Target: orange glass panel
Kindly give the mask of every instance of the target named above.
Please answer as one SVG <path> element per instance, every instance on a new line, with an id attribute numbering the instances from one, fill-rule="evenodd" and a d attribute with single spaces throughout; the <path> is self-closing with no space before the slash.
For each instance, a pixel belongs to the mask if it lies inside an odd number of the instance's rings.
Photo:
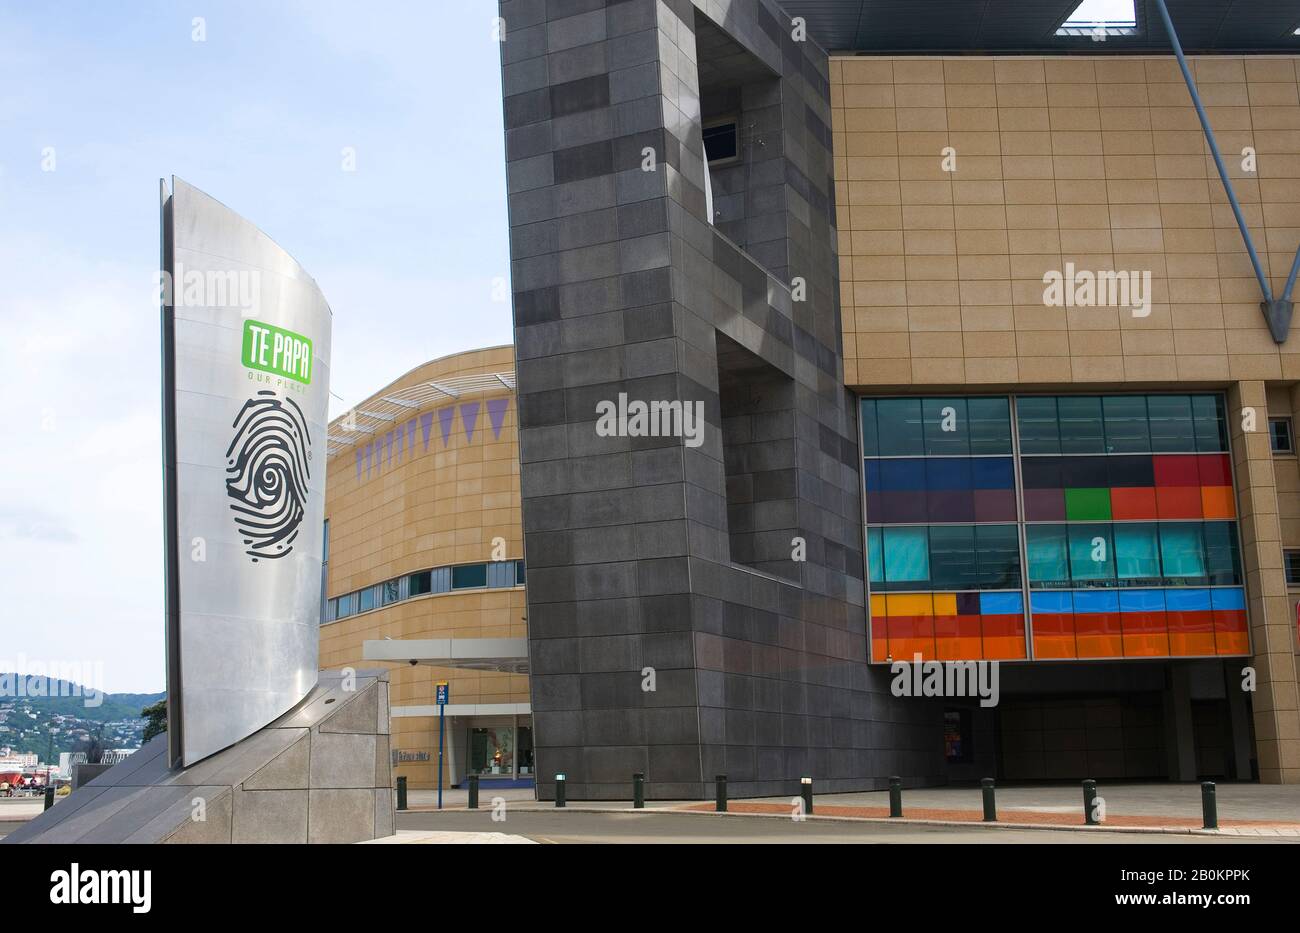
<path id="1" fill-rule="evenodd" d="M 1209 611 L 1177 611 L 1171 610 L 1166 613 L 1170 651 L 1171 655 L 1179 657 L 1198 656 L 1212 656 L 1216 654 L 1213 613 Z"/>
<path id="2" fill-rule="evenodd" d="M 983 638 L 983 659 L 988 660 L 1008 660 L 1026 658 L 1024 619 L 1022 615 L 1007 615 L 986 615 L 981 617 Z"/>
<path id="3" fill-rule="evenodd" d="M 1075 614 L 1075 625 L 1077 658 L 1107 658 L 1123 656 L 1122 630 L 1120 612 L 1111 612 L 1079 613 Z"/>
<path id="4" fill-rule="evenodd" d="M 1236 516 L 1234 496 L 1232 488 L 1227 486 L 1203 486 L 1201 490 L 1202 510 L 1204 519 L 1231 519 Z"/>
<path id="5" fill-rule="evenodd" d="M 1120 614 L 1122 627 L 1123 643 L 1124 657 L 1168 657 L 1170 652 L 1166 616 L 1164 610 L 1150 612 L 1124 612 Z"/>
<path id="6" fill-rule="evenodd" d="M 1213 610 L 1215 629 L 1216 653 L 1220 655 L 1243 655 L 1249 653 L 1249 642 L 1246 625 L 1246 612 L 1239 610 Z"/>
<path id="7" fill-rule="evenodd" d="M 1035 658 L 1051 659 L 1056 658 L 1076 658 L 1074 623 L 1074 615 L 1070 613 L 1036 613 L 1032 616 L 1034 653 Z"/>

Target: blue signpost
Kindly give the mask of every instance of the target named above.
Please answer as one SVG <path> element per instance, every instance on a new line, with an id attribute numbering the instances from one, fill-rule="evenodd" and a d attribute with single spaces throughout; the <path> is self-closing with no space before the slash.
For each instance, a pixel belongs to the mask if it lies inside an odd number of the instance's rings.
<path id="1" fill-rule="evenodd" d="M 445 742 L 445 709 L 449 696 L 449 686 L 447 682 L 437 682 L 436 687 L 436 701 L 439 711 L 439 743 L 438 766 L 438 809 L 442 810 L 443 796 L 443 766 Z"/>

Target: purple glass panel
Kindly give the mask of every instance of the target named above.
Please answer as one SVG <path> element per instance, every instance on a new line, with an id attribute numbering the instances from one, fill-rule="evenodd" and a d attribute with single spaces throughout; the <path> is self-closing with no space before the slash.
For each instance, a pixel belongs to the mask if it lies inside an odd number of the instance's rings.
<path id="1" fill-rule="evenodd" d="M 1063 521 L 1065 517 L 1065 508 L 1064 491 L 1060 489 L 1024 489 L 1025 520 L 1029 521 Z"/>

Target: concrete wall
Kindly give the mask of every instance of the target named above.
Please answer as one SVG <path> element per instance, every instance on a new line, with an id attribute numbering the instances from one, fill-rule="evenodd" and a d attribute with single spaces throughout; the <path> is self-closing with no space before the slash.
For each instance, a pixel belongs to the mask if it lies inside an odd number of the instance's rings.
<path id="1" fill-rule="evenodd" d="M 892 773 L 931 779 L 943 768 L 940 709 L 926 705 L 897 707 L 880 673 L 867 668 L 855 411 L 844 389 L 836 283 L 828 61 L 812 43 L 792 41 L 788 21 L 771 3 L 670 0 L 504 0 L 502 57 L 510 210 L 534 719 L 541 794 L 554 792 L 548 776 L 565 771 L 571 797 L 624 797 L 633 771 L 645 771 L 651 797 L 694 797 L 724 771 L 736 793 L 791 793 L 804 773 L 829 790 L 879 786 Z M 793 581 L 740 566 L 732 553 L 718 381 L 727 364 L 720 334 L 780 373 L 789 387 L 795 527 L 807 543 L 807 561 L 790 568 Z M 711 226 L 705 212 L 700 89 L 717 77 L 697 67 L 697 29 L 712 41 L 720 30 L 739 48 L 739 74 L 767 73 L 771 186 L 760 262 Z M 633 399 L 700 401 L 708 424 L 701 447 L 687 447 L 679 437 L 602 437 L 595 433 L 596 405 L 621 393 Z M 807 283 L 805 300 L 795 301 L 790 286 L 797 275 Z M 641 170 L 646 146 L 656 153 L 655 171 Z M 642 690 L 646 667 L 656 672 L 656 691 Z"/>

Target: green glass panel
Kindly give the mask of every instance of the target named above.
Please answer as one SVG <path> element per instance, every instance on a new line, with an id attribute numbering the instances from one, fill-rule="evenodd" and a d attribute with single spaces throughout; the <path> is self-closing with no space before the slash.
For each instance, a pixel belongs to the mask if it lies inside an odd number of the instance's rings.
<path id="1" fill-rule="evenodd" d="M 1103 521 L 1111 519 L 1110 489 L 1106 488 L 1074 488 L 1065 490 L 1066 510 L 1066 518 L 1070 521 Z"/>
<path id="2" fill-rule="evenodd" d="M 1227 447 L 1222 398 L 1216 395 L 1200 395 L 1192 397 L 1193 421 L 1197 452 L 1217 452 L 1226 451 Z"/>

